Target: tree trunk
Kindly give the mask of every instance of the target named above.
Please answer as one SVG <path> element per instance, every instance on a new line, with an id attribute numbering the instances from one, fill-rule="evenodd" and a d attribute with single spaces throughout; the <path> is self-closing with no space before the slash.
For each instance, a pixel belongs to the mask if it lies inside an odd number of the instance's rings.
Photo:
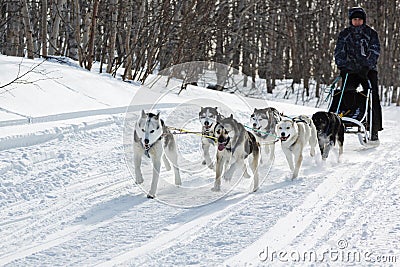
<path id="1" fill-rule="evenodd" d="M 59 49 L 57 42 L 57 40 L 59 36 L 60 31 L 61 16 L 61 12 L 63 8 L 63 6 L 66 0 L 56 0 L 56 1 L 53 5 L 53 24 L 50 36 L 48 53 L 49 55 L 53 55 L 60 54 Z"/>
<path id="2" fill-rule="evenodd" d="M 81 18 L 80 9 L 79 0 L 73 0 L 73 11 L 74 9 L 73 16 L 73 23 L 72 27 L 74 28 L 74 35 L 77 46 L 78 52 L 78 58 L 79 64 L 82 68 L 83 64 L 82 63 L 83 58 L 83 54 L 81 40 Z"/>
<path id="3" fill-rule="evenodd" d="M 27 0 L 21 0 L 22 10 L 23 21 L 24 21 L 25 36 L 27 43 L 27 57 L 30 59 L 34 59 L 34 47 L 33 43 L 32 30 L 29 16 L 28 9 L 28 5 Z"/>
<path id="4" fill-rule="evenodd" d="M 17 2 L 9 2 L 6 4 L 6 8 L 9 18 L 6 29 L 7 29 L 5 45 L 6 45 L 6 55 L 15 56 L 22 56 L 23 52 L 22 54 L 23 47 L 20 40 L 19 36 L 20 28 L 20 22 L 18 18 L 19 16 L 19 11 L 18 7 Z"/>
<path id="5" fill-rule="evenodd" d="M 118 15 L 117 0 L 110 0 L 109 8 L 111 8 L 111 24 L 109 28 L 110 28 L 110 37 L 108 53 L 108 59 L 106 71 L 108 73 L 112 73 L 112 69 L 115 56 L 116 37 L 117 33 L 117 25 Z"/>
<path id="6" fill-rule="evenodd" d="M 41 34 L 41 53 L 43 57 L 47 57 L 48 54 L 47 53 L 48 46 L 47 45 L 47 28 L 48 30 L 47 21 L 47 11 L 48 7 L 47 4 L 47 0 L 42 0 L 41 3 L 41 30 L 40 28 Z"/>
<path id="7" fill-rule="evenodd" d="M 94 56 L 94 42 L 96 30 L 96 25 L 98 10 L 99 0 L 94 0 L 93 7 L 92 16 L 91 21 L 89 38 L 88 42 L 87 55 L 87 65 L 84 67 L 88 70 L 91 70 L 93 64 Z"/>
<path id="8" fill-rule="evenodd" d="M 127 0 L 126 6 L 127 14 L 126 33 L 125 40 L 125 44 L 126 60 L 124 73 L 122 77 L 124 81 L 125 79 L 131 80 L 132 78 L 132 51 L 130 45 L 131 44 L 132 28 L 133 22 L 132 24 L 133 15 L 132 4 L 131 0 Z"/>

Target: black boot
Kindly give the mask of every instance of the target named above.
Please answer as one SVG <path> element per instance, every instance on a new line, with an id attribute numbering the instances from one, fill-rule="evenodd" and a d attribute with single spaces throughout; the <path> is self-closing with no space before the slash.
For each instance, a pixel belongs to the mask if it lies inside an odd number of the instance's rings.
<path id="1" fill-rule="evenodd" d="M 378 131 L 372 131 L 371 135 L 370 140 L 368 143 L 370 146 L 375 147 L 380 145 L 380 142 L 378 138 Z"/>
<path id="2" fill-rule="evenodd" d="M 378 132 L 373 131 L 371 135 L 371 139 L 369 140 L 374 141 L 379 141 L 378 134 Z"/>

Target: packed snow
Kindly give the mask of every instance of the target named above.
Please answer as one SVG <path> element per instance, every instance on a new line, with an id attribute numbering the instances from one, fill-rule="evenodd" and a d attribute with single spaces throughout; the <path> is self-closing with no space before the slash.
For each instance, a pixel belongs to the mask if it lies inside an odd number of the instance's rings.
<path id="1" fill-rule="evenodd" d="M 142 109 L 158 111 L 168 126 L 198 131 L 202 128 L 197 118 L 201 105 L 218 106 L 223 114 L 232 115 L 244 124 L 248 124 L 253 109 L 271 106 L 290 116 L 303 114 L 310 115 L 327 107 L 314 108 L 312 101 L 303 105 L 295 105 L 281 100 L 285 87 L 277 87 L 275 94 L 264 99 L 248 97 L 191 86 L 179 94 L 171 81 L 172 90 L 145 87 L 103 74 L 80 69 L 73 61 L 61 58 L 44 62 L 0 55 L 0 86 L 12 81 L 17 75 L 36 67 L 18 83 L 0 89 L 0 266 L 213 266 L 318 265 L 341 266 L 377 265 L 400 266 L 400 167 L 399 106 L 383 106 L 384 131 L 380 132 L 380 147 L 366 149 L 360 145 L 356 135 L 345 135 L 344 153 L 339 163 L 332 152 L 327 161 L 322 163 L 319 152 L 313 159 L 306 147 L 299 177 L 292 181 L 286 160 L 278 142 L 273 164 L 263 160 L 260 167 L 261 185 L 258 191 L 250 193 L 251 179 L 237 177 L 229 182 L 223 180 L 221 193 L 211 191 L 215 175 L 214 171 L 202 166 L 201 136 L 194 134 L 175 134 L 178 147 L 182 181 L 182 187 L 172 186 L 173 172 L 162 167 L 159 187 L 155 199 L 147 199 L 145 189 L 151 179 L 152 172 L 151 161 L 145 157 L 142 164 L 145 182 L 141 187 L 135 184 L 132 161 L 132 133 L 134 124 Z"/>

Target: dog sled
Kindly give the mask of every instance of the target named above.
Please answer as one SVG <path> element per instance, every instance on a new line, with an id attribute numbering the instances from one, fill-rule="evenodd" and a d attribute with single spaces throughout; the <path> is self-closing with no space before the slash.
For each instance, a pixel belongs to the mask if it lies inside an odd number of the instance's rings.
<path id="1" fill-rule="evenodd" d="M 335 80 L 330 89 L 329 96 L 328 95 L 329 100 L 328 111 L 336 114 L 340 116 L 345 127 L 345 133 L 357 134 L 359 141 L 362 146 L 369 147 L 374 146 L 374 142 L 370 142 L 372 129 L 372 101 L 371 84 L 368 79 L 368 89 L 364 90 L 361 85 L 357 88 L 353 88 L 345 83 L 344 89 L 339 87 L 335 87 L 335 85 L 340 78 L 339 76 Z"/>

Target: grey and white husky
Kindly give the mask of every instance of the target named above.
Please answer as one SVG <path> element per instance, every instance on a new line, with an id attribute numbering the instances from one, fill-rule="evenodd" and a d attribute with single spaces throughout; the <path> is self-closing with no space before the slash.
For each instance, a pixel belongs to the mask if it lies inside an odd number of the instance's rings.
<path id="1" fill-rule="evenodd" d="M 159 114 L 146 113 L 142 110 L 140 118 L 137 120 L 134 131 L 134 162 L 136 181 L 137 185 L 144 182 L 141 170 L 141 163 L 143 155 L 145 155 L 151 159 L 153 164 L 153 173 L 150 190 L 147 196 L 149 198 L 154 198 L 157 188 L 161 164 L 161 157 L 163 157 L 164 163 L 167 170 L 171 170 L 171 166 L 168 160 L 170 160 L 173 166 L 175 177 L 175 185 L 181 185 L 181 179 L 177 163 L 178 157 L 175 140 L 172 134 L 160 118 Z"/>
<path id="2" fill-rule="evenodd" d="M 202 125 L 202 144 L 203 156 L 204 160 L 203 160 L 202 164 L 207 166 L 212 169 L 214 168 L 214 164 L 211 158 L 210 153 L 210 147 L 215 145 L 216 142 L 214 138 L 209 137 L 214 137 L 214 133 L 217 122 L 217 118 L 221 118 L 221 114 L 218 112 L 217 107 L 201 107 L 199 114 L 199 119 Z"/>
<path id="3" fill-rule="evenodd" d="M 302 163 L 303 157 L 302 153 L 305 146 L 309 143 L 311 147 L 310 154 L 313 157 L 315 154 L 315 148 L 317 144 L 317 134 L 315 126 L 312 120 L 308 116 L 302 115 L 291 119 L 284 119 L 277 124 L 276 127 L 277 134 L 280 138 L 281 142 L 281 146 L 284 153 L 288 162 L 289 167 L 292 172 L 292 179 L 297 177 Z M 294 164 L 293 161 L 293 156 L 294 158 Z"/>
<path id="4" fill-rule="evenodd" d="M 262 147 L 263 145 L 266 155 L 270 154 L 269 155 L 269 160 L 273 159 L 275 152 L 275 141 L 277 137 L 276 134 L 276 124 L 281 121 L 281 117 L 279 111 L 272 107 L 268 107 L 263 109 L 259 109 L 255 108 L 253 113 L 250 117 L 250 123 L 252 126 L 253 133 Z"/>
<path id="5" fill-rule="evenodd" d="M 253 186 L 252 190 L 253 192 L 257 190 L 259 186 L 258 168 L 260 155 L 260 146 L 253 134 L 245 129 L 245 127 L 234 119 L 232 114 L 230 117 L 219 120 L 214 134 L 217 139 L 218 145 L 216 167 L 216 179 L 212 191 L 220 191 L 221 179 L 224 167 L 225 167 L 224 180 L 230 180 L 237 169 L 239 169 L 245 176 L 247 172 L 244 160 L 249 156 L 250 164 L 253 174 Z"/>

